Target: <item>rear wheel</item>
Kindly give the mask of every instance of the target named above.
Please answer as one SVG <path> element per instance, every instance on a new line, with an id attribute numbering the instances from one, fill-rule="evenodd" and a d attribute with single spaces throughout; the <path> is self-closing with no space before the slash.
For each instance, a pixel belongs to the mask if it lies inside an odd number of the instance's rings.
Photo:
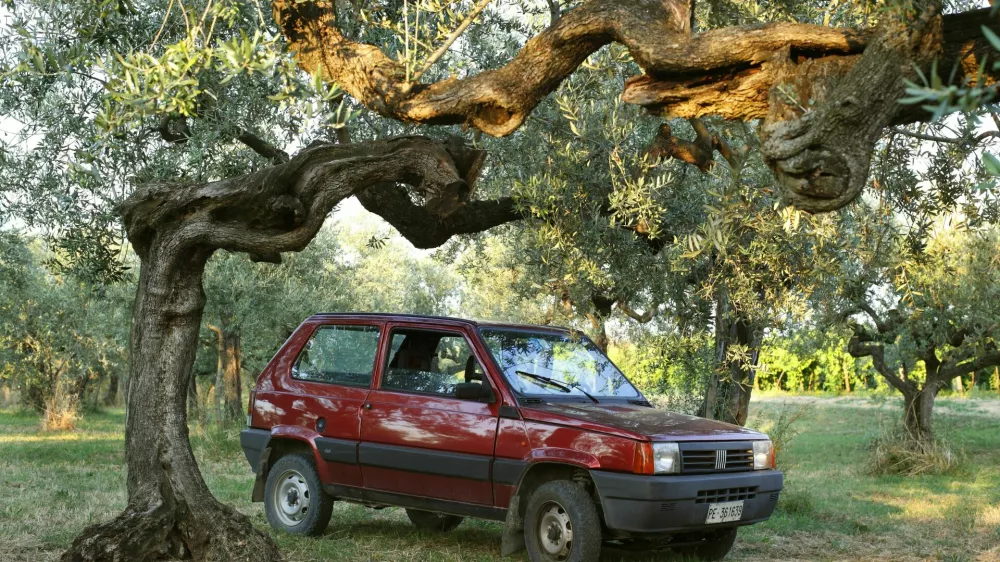
<path id="1" fill-rule="evenodd" d="M 600 555 L 602 536 L 600 520 L 594 502 L 581 486 L 570 481 L 558 480 L 541 485 L 531 496 L 526 510 L 524 526 L 526 548 L 532 562 L 596 562 Z"/>
<path id="2" fill-rule="evenodd" d="M 672 548 L 676 553 L 687 556 L 692 556 L 706 562 L 722 560 L 731 550 L 735 542 L 737 535 L 737 528 L 724 529 L 705 535 L 704 542 L 694 545 Z"/>
<path id="3" fill-rule="evenodd" d="M 464 519 L 458 516 L 413 509 L 406 509 L 407 516 L 410 520 L 418 529 L 437 532 L 449 532 L 455 529 L 462 523 Z"/>
<path id="4" fill-rule="evenodd" d="M 311 456 L 304 454 L 290 454 L 280 458 L 269 470 L 265 490 L 265 510 L 267 518 L 273 528 L 292 534 L 319 535 L 323 533 L 327 526 L 331 517 L 334 500 L 323 489 Z"/>

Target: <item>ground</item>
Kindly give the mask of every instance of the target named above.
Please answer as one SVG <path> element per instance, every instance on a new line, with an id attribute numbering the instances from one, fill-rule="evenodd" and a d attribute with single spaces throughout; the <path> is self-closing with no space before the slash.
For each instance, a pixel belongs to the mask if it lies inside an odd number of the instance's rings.
<path id="1" fill-rule="evenodd" d="M 866 474 L 866 444 L 878 428 L 897 419 L 901 405 L 894 400 L 785 398 L 770 396 L 754 402 L 750 413 L 774 419 L 783 408 L 797 409 L 808 402 L 806 414 L 793 426 L 800 432 L 779 461 L 787 471 L 786 490 L 771 521 L 741 530 L 737 547 L 727 560 L 735 562 L 811 561 L 907 561 L 1000 562 L 1000 401 L 942 399 L 935 413 L 939 432 L 964 458 L 956 472 L 945 476 L 877 477 Z M 34 415 L 0 410 L 0 561 L 53 561 L 84 526 L 113 517 L 124 503 L 123 435 L 124 413 L 115 411 L 87 416 L 75 432 L 43 433 Z M 315 539 L 274 535 L 287 559 L 294 562 L 358 560 L 385 561 L 447 560 L 463 562 L 499 560 L 501 524 L 468 520 L 448 536 L 417 532 L 399 509 L 377 511 L 338 502 L 327 534 Z M 261 505 L 248 502 L 253 478 L 238 445 L 237 429 L 223 433 L 191 428 L 196 452 L 211 489 L 221 499 L 251 516 L 256 525 L 270 532 Z M 630 560 L 675 560 L 669 554 L 626 557 Z M 607 553 L 605 560 L 621 560 L 620 553 Z M 522 552 L 510 560 L 526 561 Z"/>

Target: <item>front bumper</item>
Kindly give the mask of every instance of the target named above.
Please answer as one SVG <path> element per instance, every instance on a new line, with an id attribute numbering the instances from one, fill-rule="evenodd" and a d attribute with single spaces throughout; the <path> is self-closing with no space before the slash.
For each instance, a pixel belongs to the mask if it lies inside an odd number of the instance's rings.
<path id="1" fill-rule="evenodd" d="M 740 473 L 650 476 L 597 471 L 592 471 L 591 475 L 599 494 L 606 526 L 621 535 L 662 535 L 747 525 L 768 519 L 775 508 L 783 483 L 783 474 L 775 469 Z M 706 521 L 709 503 L 740 499 L 745 503 L 740 521 L 707 525 Z"/>

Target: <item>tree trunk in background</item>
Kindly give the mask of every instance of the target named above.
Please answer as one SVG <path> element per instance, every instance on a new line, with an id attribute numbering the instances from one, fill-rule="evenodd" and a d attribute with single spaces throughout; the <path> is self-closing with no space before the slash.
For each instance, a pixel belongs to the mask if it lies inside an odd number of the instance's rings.
<path id="1" fill-rule="evenodd" d="M 242 399 L 242 371 L 241 330 L 238 324 L 233 323 L 233 315 L 225 311 L 221 316 L 221 321 L 219 327 L 209 324 L 208 328 L 216 334 L 218 339 L 218 352 L 216 380 L 214 394 L 214 399 L 217 416 L 220 422 L 237 421 L 242 419 L 244 415 Z"/>
<path id="2" fill-rule="evenodd" d="M 217 367 L 214 385 L 212 392 L 216 422 L 217 426 L 221 429 L 224 419 L 222 403 L 225 385 L 223 364 L 224 350 L 224 338 L 222 329 L 208 323 L 207 327 L 217 335 Z"/>
<path id="3" fill-rule="evenodd" d="M 241 330 L 240 325 L 233 323 L 231 315 L 224 315 L 222 321 L 222 365 L 225 395 L 224 415 L 228 421 L 239 421 L 243 419 L 244 415 L 242 396 L 242 364 L 241 341 Z"/>
<path id="4" fill-rule="evenodd" d="M 108 374 L 108 386 L 106 390 L 102 401 L 105 406 L 112 406 L 116 403 L 119 384 L 119 376 L 113 372 Z"/>
<path id="5" fill-rule="evenodd" d="M 607 334 L 606 325 L 607 320 L 611 315 L 615 300 L 607 298 L 602 295 L 596 293 L 591 296 L 592 304 L 594 308 L 593 312 L 586 314 L 591 323 L 594 333 L 594 342 L 602 351 L 607 352 L 610 341 Z"/>
<path id="6" fill-rule="evenodd" d="M 83 402 L 86 391 L 90 381 L 90 372 L 86 372 L 76 380 L 71 391 L 71 395 L 81 402 Z"/>
<path id="7" fill-rule="evenodd" d="M 904 421 L 904 426 L 910 436 L 919 442 L 929 442 L 933 439 L 932 420 L 932 412 L 938 389 L 936 383 L 917 391 L 911 390 L 903 393 L 905 410 Z"/>
<path id="8" fill-rule="evenodd" d="M 199 249 L 177 250 L 168 235 L 165 244 L 159 236 L 148 249 L 136 248 L 142 262 L 131 330 L 129 390 L 125 432 L 126 447 L 128 506 L 116 520 L 85 529 L 62 558 L 66 562 L 177 559 L 220 560 L 277 560 L 279 556 L 272 540 L 254 528 L 247 517 L 215 500 L 196 465 L 188 437 L 186 406 L 205 298 L 202 288 L 203 269 L 212 250 Z"/>
<path id="9" fill-rule="evenodd" d="M 202 421 L 201 416 L 201 409 L 199 403 L 197 388 L 197 377 L 191 375 L 188 387 L 188 409 L 189 417 L 192 417 L 199 421 L 199 425 Z"/>
<path id="10" fill-rule="evenodd" d="M 749 403 L 754 385 L 755 371 L 762 342 L 760 331 L 755 329 L 748 319 L 731 310 L 727 292 L 722 288 L 718 294 L 716 302 L 715 327 L 715 369 L 710 379 L 706 396 L 699 413 L 704 417 L 744 426 L 748 417 Z M 747 349 L 748 361 L 730 360 L 729 353 L 731 348 L 738 345 Z"/>

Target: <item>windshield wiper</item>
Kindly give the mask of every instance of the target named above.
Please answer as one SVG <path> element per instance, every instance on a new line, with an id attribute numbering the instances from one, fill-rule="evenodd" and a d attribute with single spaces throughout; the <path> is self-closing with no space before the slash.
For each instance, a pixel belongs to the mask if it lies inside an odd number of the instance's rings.
<path id="1" fill-rule="evenodd" d="M 551 385 L 560 388 L 568 393 L 575 389 L 581 392 L 588 398 L 595 403 L 600 403 L 597 399 L 582 388 L 582 386 L 578 383 L 573 383 L 531 373 L 518 370 L 514 372 L 519 375 L 550 384 Z"/>

